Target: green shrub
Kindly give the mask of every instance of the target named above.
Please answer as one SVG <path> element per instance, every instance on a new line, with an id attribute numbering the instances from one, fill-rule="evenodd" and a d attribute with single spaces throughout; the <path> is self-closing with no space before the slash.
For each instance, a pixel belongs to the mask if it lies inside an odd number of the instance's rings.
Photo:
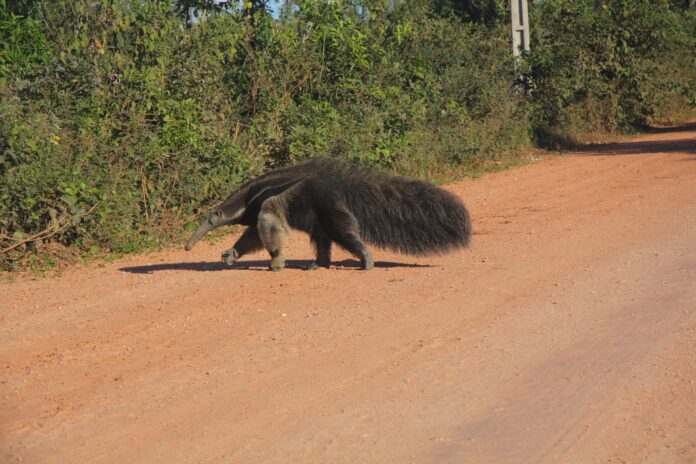
<path id="1" fill-rule="evenodd" d="M 677 95 L 689 97 L 695 87 L 696 65 L 693 51 L 696 46 L 696 34 L 688 30 L 687 12 L 676 8 L 667 1 L 656 2 L 645 0 L 587 0 L 571 2 L 560 0 L 548 0 L 535 5 L 531 24 L 537 24 L 529 60 L 534 110 L 534 124 L 539 139 L 555 135 L 599 131 L 629 130 L 644 126 L 657 114 L 661 114 L 666 101 Z"/>
<path id="2" fill-rule="evenodd" d="M 237 11 L 224 12 L 206 0 L 144 2 L 67 0 L 0 2 L 0 48 L 0 267 L 11 270 L 51 255 L 57 245 L 93 254 L 96 249 L 126 253 L 178 239 L 185 227 L 247 178 L 274 167 L 318 156 L 331 156 L 433 179 L 450 178 L 526 146 L 532 138 L 562 137 L 588 130 L 631 129 L 694 101 L 696 20 L 693 12 L 680 3 L 618 0 L 545 1 L 532 4 L 533 53 L 515 67 L 511 57 L 506 1 L 490 0 L 467 2 L 308 0 L 287 3 L 281 19 L 273 20 L 259 0 Z M 192 25 L 185 21 L 188 6 L 210 9 L 207 19 Z"/>

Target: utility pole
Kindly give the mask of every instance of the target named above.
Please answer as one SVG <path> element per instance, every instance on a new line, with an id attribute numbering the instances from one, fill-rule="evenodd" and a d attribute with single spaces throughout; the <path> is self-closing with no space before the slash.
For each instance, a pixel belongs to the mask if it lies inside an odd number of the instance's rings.
<path id="1" fill-rule="evenodd" d="M 522 51 L 528 52 L 530 50 L 529 39 L 529 26 L 527 0 L 511 0 L 511 14 L 512 36 L 513 55 L 516 59 L 521 55 Z"/>

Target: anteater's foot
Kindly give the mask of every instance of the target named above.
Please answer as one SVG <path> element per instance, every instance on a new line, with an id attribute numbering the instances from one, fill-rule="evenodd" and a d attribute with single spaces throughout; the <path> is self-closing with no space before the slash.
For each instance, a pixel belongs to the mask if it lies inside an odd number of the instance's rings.
<path id="1" fill-rule="evenodd" d="M 236 262 L 239 256 L 237 251 L 233 248 L 232 248 L 223 252 L 222 256 L 222 260 L 226 265 L 231 266 Z"/>
<path id="2" fill-rule="evenodd" d="M 306 271 L 315 271 L 321 267 L 328 269 L 331 267 L 331 263 L 328 261 L 315 261 L 309 264 L 305 268 Z"/>
<path id="3" fill-rule="evenodd" d="M 272 257 L 271 262 L 269 268 L 272 271 L 277 272 L 281 270 L 285 265 L 285 260 L 283 256 L 283 255 L 278 252 L 274 252 L 276 253 L 272 253 Z"/>
<path id="4" fill-rule="evenodd" d="M 317 260 L 313 262 L 306 267 L 306 270 L 316 270 L 320 268 L 321 267 L 328 269 L 330 268 L 330 260 L 328 259 L 317 259 Z"/>
<path id="5" fill-rule="evenodd" d="M 369 250 L 366 250 L 363 254 L 361 258 L 361 268 L 364 270 L 368 270 L 373 269 L 374 265 L 374 262 L 372 254 Z"/>

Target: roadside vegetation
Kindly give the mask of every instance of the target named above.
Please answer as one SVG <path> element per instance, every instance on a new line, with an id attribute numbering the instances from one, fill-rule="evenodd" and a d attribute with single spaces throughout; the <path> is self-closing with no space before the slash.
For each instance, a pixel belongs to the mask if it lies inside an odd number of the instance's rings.
<path id="1" fill-rule="evenodd" d="M 264 2 L 254 1 L 224 10 L 208 1 L 52 0 L 0 0 L 0 269 L 47 268 L 64 259 L 139 251 L 175 241 L 205 211 L 245 180 L 271 168 L 320 156 L 332 156 L 436 181 L 462 176 L 505 161 L 533 146 L 556 147 L 581 141 L 589 134 L 638 131 L 653 121 L 690 114 L 696 105 L 696 12 L 686 1 L 609 0 L 549 0 L 531 3 L 532 52 L 517 64 L 512 61 L 507 0 L 448 1 L 310 0 L 285 3 L 277 19 Z M 189 7 L 196 7 L 198 19 L 192 22 Z"/>

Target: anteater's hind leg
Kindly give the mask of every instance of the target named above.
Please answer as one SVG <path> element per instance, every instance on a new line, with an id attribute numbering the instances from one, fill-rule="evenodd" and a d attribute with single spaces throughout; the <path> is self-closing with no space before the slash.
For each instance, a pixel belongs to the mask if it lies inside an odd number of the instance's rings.
<path id="1" fill-rule="evenodd" d="M 289 227 L 285 219 L 285 211 L 286 207 L 283 195 L 280 195 L 270 198 L 262 204 L 257 223 L 258 234 L 263 245 L 268 251 L 271 257 L 270 269 L 274 271 L 279 271 L 285 266 L 285 259 L 283 253 L 284 244 L 289 234 Z"/>
<path id="2" fill-rule="evenodd" d="M 358 221 L 353 214 L 343 208 L 332 211 L 330 220 L 331 222 L 331 238 L 340 246 L 360 259 L 362 269 L 367 270 L 374 268 L 373 256 L 370 250 L 360 237 L 360 230 Z"/>
<path id="3" fill-rule="evenodd" d="M 253 226 L 247 228 L 242 235 L 234 245 L 233 247 L 223 252 L 222 257 L 222 261 L 231 266 L 241 257 L 246 254 L 262 249 L 263 245 L 258 234 L 257 227 Z"/>
<path id="4" fill-rule="evenodd" d="M 329 268 L 331 259 L 331 240 L 321 226 L 316 225 L 313 230 L 311 236 L 311 242 L 315 248 L 316 252 L 316 260 L 308 266 L 308 269 L 316 269 L 319 267 Z"/>

